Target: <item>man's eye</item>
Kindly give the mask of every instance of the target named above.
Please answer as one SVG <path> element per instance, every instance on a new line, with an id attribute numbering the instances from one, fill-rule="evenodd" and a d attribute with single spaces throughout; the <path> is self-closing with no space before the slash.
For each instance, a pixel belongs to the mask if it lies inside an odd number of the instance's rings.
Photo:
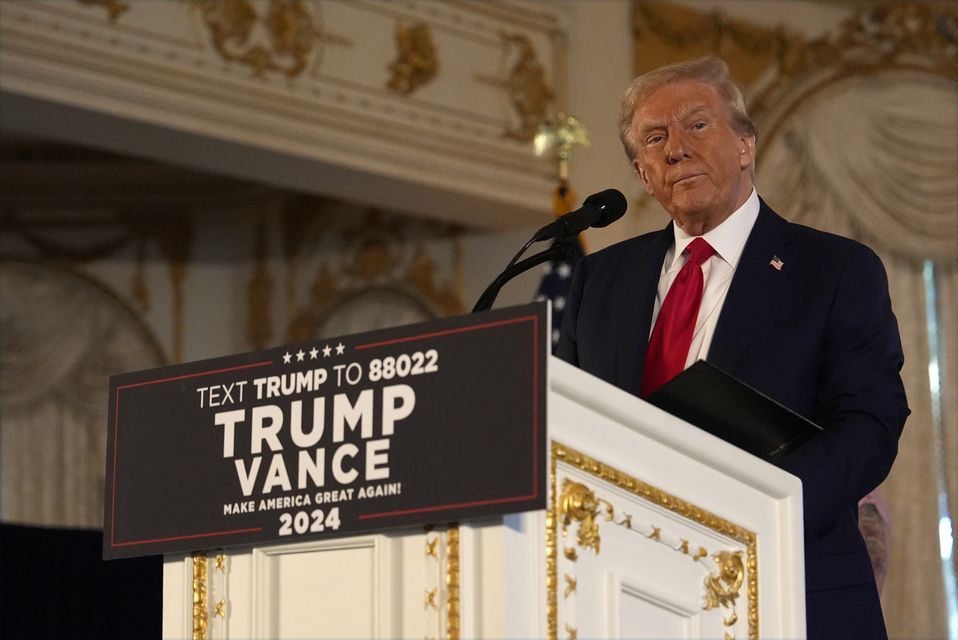
<path id="1" fill-rule="evenodd" d="M 659 135 L 655 135 L 648 138 L 646 142 L 647 146 L 648 145 L 656 144 L 661 141 L 664 140 L 664 136 Z"/>
<path id="2" fill-rule="evenodd" d="M 693 128 L 699 130 L 703 129 L 707 126 L 705 122 L 698 122 L 693 125 Z"/>

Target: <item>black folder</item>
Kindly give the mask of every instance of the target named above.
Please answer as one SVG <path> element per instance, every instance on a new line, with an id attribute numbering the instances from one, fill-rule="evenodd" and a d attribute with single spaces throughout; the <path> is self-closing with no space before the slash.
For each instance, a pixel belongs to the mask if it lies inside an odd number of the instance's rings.
<path id="1" fill-rule="evenodd" d="M 799 446 L 810 437 L 822 431 L 821 427 L 709 363 L 701 359 L 646 398 L 648 402 L 753 455 L 773 463 Z"/>

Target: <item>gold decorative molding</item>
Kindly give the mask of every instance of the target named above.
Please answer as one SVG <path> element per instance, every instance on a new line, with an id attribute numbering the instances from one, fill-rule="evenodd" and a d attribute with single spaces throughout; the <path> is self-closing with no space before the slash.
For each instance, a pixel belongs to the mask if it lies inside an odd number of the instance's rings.
<path id="1" fill-rule="evenodd" d="M 552 497 L 547 515 L 546 545 L 547 549 L 547 607 L 549 639 L 556 640 L 558 615 L 557 600 L 557 545 L 559 520 L 563 522 L 562 535 L 566 535 L 566 525 L 574 521 L 580 522 L 579 545 L 598 548 L 599 535 L 597 521 L 600 505 L 604 505 L 605 520 L 679 552 L 706 568 L 709 573 L 705 580 L 705 611 L 720 606 L 731 609 L 731 614 L 723 619 L 723 624 L 729 628 L 739 620 L 734 608 L 744 581 L 747 566 L 747 597 L 748 635 L 751 640 L 758 639 L 758 598 L 757 537 L 755 533 L 562 444 L 552 440 L 550 466 L 550 488 Z M 688 540 L 663 535 L 662 527 L 636 525 L 628 513 L 617 521 L 614 505 L 595 496 L 594 492 L 583 484 L 564 478 L 562 494 L 556 493 L 557 465 L 560 461 L 601 480 L 744 545 L 746 561 L 742 560 L 742 552 L 720 551 L 710 558 L 707 550 L 700 546 L 693 550 Z M 726 631 L 726 637 L 730 639 L 735 636 Z"/>
<path id="2" fill-rule="evenodd" d="M 460 531 L 458 523 L 448 524 L 443 533 L 430 537 L 435 530 L 432 526 L 424 527 L 426 535 L 423 557 L 425 561 L 424 608 L 428 613 L 426 623 L 427 637 L 435 637 L 444 636 L 446 640 L 459 640 L 461 635 L 460 588 L 461 583 L 460 562 Z"/>
<path id="3" fill-rule="evenodd" d="M 562 491 L 559 501 L 558 511 L 562 526 L 562 535 L 566 534 L 567 527 L 574 521 L 578 522 L 577 540 L 580 547 L 593 549 L 596 554 L 600 553 L 601 538 L 596 520 L 600 502 L 605 502 L 596 499 L 594 492 L 584 485 L 566 478 L 563 481 Z M 606 503 L 608 509 L 613 508 Z"/>
<path id="4" fill-rule="evenodd" d="M 633 4 L 633 57 L 635 74 L 639 75 L 661 66 L 709 54 L 715 54 L 726 60 L 736 80 L 746 86 L 758 78 L 781 54 L 784 48 L 797 35 L 786 31 L 784 27 L 768 28 L 731 16 L 719 9 L 704 10 L 663 0 L 644 0 Z"/>
<path id="5" fill-rule="evenodd" d="M 751 115 L 760 117 L 806 78 L 816 77 L 813 86 L 803 86 L 804 95 L 793 100 L 791 106 L 763 136 L 767 141 L 773 139 L 790 114 L 809 96 L 839 80 L 855 75 L 886 72 L 893 69 L 920 70 L 952 79 L 958 79 L 958 7 L 952 3 L 923 2 L 904 0 L 864 6 L 823 36 L 810 42 L 795 37 L 786 42 L 776 61 L 774 78 L 763 86 L 749 102 Z"/>
<path id="6" fill-rule="evenodd" d="M 530 39 L 524 34 L 503 32 L 499 35 L 507 56 L 514 52 L 515 61 L 511 66 L 507 76 L 503 78 L 492 77 L 480 74 L 475 76 L 475 81 L 506 91 L 511 105 L 518 118 L 518 124 L 504 131 L 503 136 L 524 142 L 531 142 L 540 126 L 547 118 L 555 99 L 555 93 L 549 82 L 545 68 L 539 60 L 537 52 Z"/>
<path id="7" fill-rule="evenodd" d="M 317 42 L 352 46 L 352 41 L 330 34 L 317 27 L 318 18 L 311 13 L 320 11 L 318 3 L 308 3 L 303 0 L 269 0 L 268 7 L 262 16 L 253 0 L 189 0 L 191 4 L 199 8 L 215 49 L 224 60 L 239 63 L 250 68 L 256 77 L 268 72 L 277 72 L 291 78 L 299 76 L 316 56 Z M 258 43 L 253 36 L 257 26 L 263 27 L 269 35 L 268 42 Z"/>
<path id="8" fill-rule="evenodd" d="M 763 82 L 748 102 L 752 117 L 760 116 L 801 77 L 813 74 L 826 74 L 830 81 L 856 74 L 886 71 L 891 67 L 923 69 L 951 78 L 958 78 L 958 7 L 954 3 L 913 0 L 887 0 L 883 2 L 860 3 L 853 14 L 821 37 L 811 40 L 787 29 L 784 23 L 773 28 L 766 28 L 729 15 L 719 10 L 705 11 L 664 1 L 635 2 L 633 21 L 635 72 L 639 74 L 662 65 L 697 56 L 713 53 L 725 59 L 737 81 L 747 87 L 772 71 L 775 77 Z M 762 138 L 769 141 L 775 132 L 761 131 Z"/>
<path id="9" fill-rule="evenodd" d="M 389 89 L 403 95 L 409 95 L 430 82 L 436 77 L 439 69 L 439 58 L 429 26 L 422 22 L 412 24 L 397 21 L 395 34 L 397 59 L 388 66 L 391 74 L 387 84 Z"/>
<path id="10" fill-rule="evenodd" d="M 460 569 L 460 552 L 459 547 L 460 533 L 458 524 L 450 524 L 446 532 L 446 573 L 445 577 L 446 589 L 446 640 L 460 640 L 461 627 L 460 608 L 460 586 L 461 582 Z"/>
<path id="11" fill-rule="evenodd" d="M 114 23 L 121 15 L 130 9 L 129 3 L 123 0 L 77 0 L 80 4 L 90 6 L 99 6 L 105 8 L 109 14 L 109 20 Z"/>
<path id="12" fill-rule="evenodd" d="M 192 624 L 193 631 L 192 640 L 207 640 L 209 623 L 208 610 L 208 567 L 207 558 L 204 553 L 196 553 L 192 555 L 193 574 L 192 589 L 193 593 Z"/>
<path id="13" fill-rule="evenodd" d="M 558 507 L 559 503 L 557 491 L 557 470 L 555 444 L 553 445 L 549 469 L 549 494 L 552 498 L 547 501 L 546 520 L 546 538 L 545 542 L 547 559 L 546 568 L 546 590 L 547 636 L 548 640 L 558 640 L 558 607 L 557 603 L 558 573 L 557 540 Z"/>
<path id="14" fill-rule="evenodd" d="M 712 556 L 718 564 L 719 571 L 717 575 L 710 575 L 705 578 L 706 594 L 706 601 L 704 609 L 709 610 L 719 606 L 733 608 L 736 600 L 739 596 L 744 576 L 744 568 L 741 551 L 732 552 L 726 551 L 720 551 Z"/>

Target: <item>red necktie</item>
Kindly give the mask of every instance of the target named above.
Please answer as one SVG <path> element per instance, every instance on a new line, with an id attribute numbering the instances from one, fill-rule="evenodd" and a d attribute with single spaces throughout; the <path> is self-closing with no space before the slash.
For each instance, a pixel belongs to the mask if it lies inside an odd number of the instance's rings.
<path id="1" fill-rule="evenodd" d="M 644 368 L 641 396 L 646 397 L 684 370 L 694 331 L 702 298 L 704 280 L 701 265 L 716 252 L 705 240 L 700 237 L 693 240 L 686 249 L 688 256 L 685 264 L 673 282 L 663 303 L 649 341 Z"/>

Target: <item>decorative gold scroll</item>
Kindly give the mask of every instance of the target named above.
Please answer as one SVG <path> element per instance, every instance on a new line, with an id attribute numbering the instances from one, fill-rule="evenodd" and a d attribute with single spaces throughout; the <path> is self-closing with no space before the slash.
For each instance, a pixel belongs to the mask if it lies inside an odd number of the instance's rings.
<path id="1" fill-rule="evenodd" d="M 318 42 L 352 47 L 352 42 L 347 39 L 332 35 L 318 28 L 313 13 L 319 10 L 318 3 L 308 3 L 304 0 L 270 0 L 262 16 L 253 0 L 188 0 L 199 8 L 215 49 L 224 60 L 240 63 L 250 68 L 256 77 L 268 72 L 277 72 L 291 78 L 299 76 L 315 57 Z M 253 33 L 256 25 L 262 25 L 270 37 L 267 42 L 256 42 Z"/>
<path id="2" fill-rule="evenodd" d="M 506 129 L 502 136 L 525 142 L 531 142 L 542 124 L 548 116 L 555 99 L 555 93 L 549 82 L 545 68 L 539 60 L 537 53 L 530 39 L 526 35 L 515 33 L 501 33 L 500 37 L 506 53 L 515 52 L 515 60 L 505 78 L 488 76 L 479 74 L 474 77 L 477 82 L 504 90 L 508 93 L 510 102 L 519 120 L 518 125 Z"/>
<path id="3" fill-rule="evenodd" d="M 439 69 L 439 58 L 429 26 L 422 22 L 411 24 L 398 21 L 395 32 L 397 55 L 396 60 L 389 65 L 390 77 L 387 83 L 388 88 L 403 95 L 409 95 L 430 82 L 436 77 Z"/>

